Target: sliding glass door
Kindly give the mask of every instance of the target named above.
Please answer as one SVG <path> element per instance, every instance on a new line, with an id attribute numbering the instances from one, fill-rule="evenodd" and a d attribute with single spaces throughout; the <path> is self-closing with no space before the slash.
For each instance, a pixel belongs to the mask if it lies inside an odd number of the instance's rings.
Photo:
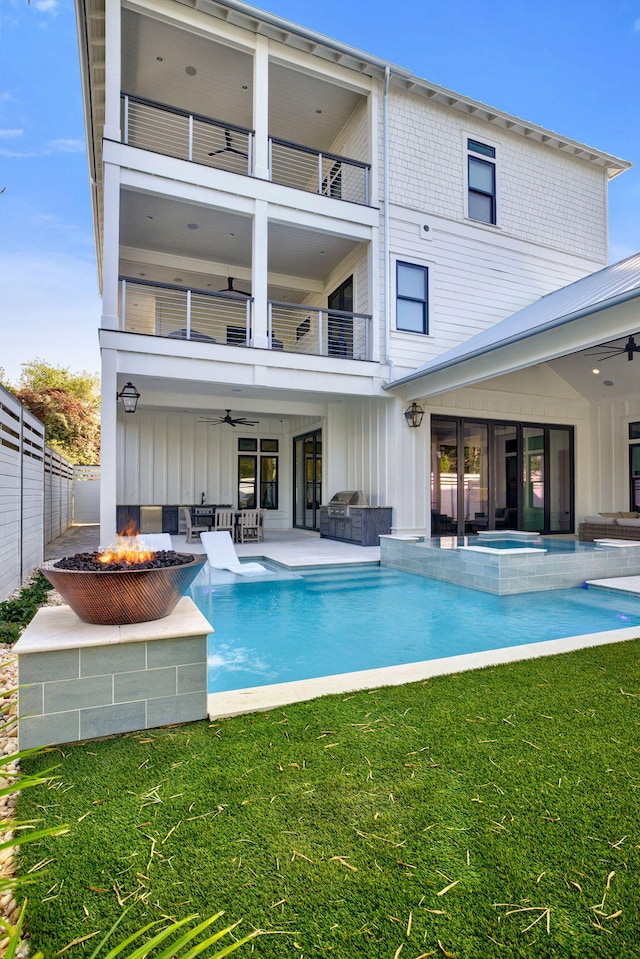
<path id="1" fill-rule="evenodd" d="M 431 500 L 432 535 L 454 534 L 463 535 L 486 529 L 518 529 L 548 533 L 572 532 L 574 521 L 573 428 L 531 424 L 521 424 L 465 419 L 432 417 Z"/>

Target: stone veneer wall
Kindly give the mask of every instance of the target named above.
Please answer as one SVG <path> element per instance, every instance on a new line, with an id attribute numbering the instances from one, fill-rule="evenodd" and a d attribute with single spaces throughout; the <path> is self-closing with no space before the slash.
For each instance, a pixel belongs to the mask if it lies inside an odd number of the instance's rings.
<path id="1" fill-rule="evenodd" d="M 433 548 L 428 543 L 403 541 L 399 538 L 381 536 L 381 564 L 390 567 L 471 588 L 502 595 L 579 586 L 588 580 L 640 575 L 640 545 L 615 547 L 576 552 L 558 553 L 545 552 L 501 555 L 467 550 Z"/>
<path id="2" fill-rule="evenodd" d="M 41 608 L 16 645 L 19 670 L 19 749 L 91 739 L 119 733 L 201 719 L 207 716 L 207 636 L 213 629 L 189 598 L 183 597 L 172 614 L 160 620 L 124 626 L 101 626 L 85 624 L 66 606 Z"/>

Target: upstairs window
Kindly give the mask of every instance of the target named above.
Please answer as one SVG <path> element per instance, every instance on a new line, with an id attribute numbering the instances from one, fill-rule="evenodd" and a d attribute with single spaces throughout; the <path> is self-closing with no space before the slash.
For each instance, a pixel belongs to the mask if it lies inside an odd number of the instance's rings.
<path id="1" fill-rule="evenodd" d="M 496 224 L 496 177 L 495 162 L 496 152 L 494 147 L 488 145 L 472 139 L 467 139 L 468 183 L 468 218 L 490 224 Z"/>
<path id="2" fill-rule="evenodd" d="M 398 261 L 396 265 L 396 328 L 401 331 L 428 334 L 428 268 L 418 265 Z"/>

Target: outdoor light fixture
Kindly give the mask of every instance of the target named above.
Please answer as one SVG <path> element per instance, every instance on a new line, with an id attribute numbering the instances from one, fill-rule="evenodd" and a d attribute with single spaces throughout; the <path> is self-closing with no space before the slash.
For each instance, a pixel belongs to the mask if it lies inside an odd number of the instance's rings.
<path id="1" fill-rule="evenodd" d="M 138 401 L 141 395 L 134 385 L 129 381 L 123 388 L 121 392 L 117 393 L 117 399 L 122 399 L 123 408 L 126 413 L 134 413 L 136 410 Z"/>
<path id="2" fill-rule="evenodd" d="M 405 419 L 409 428 L 417 428 L 421 425 L 424 415 L 424 411 L 415 401 L 405 410 L 404 415 Z"/>

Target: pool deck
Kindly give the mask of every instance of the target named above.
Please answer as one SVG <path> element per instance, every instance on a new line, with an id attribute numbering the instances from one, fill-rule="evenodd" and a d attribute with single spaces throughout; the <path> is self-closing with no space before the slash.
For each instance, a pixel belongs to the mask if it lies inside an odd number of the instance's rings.
<path id="1" fill-rule="evenodd" d="M 380 559 L 380 547 L 362 547 L 349 543 L 320 538 L 318 533 L 294 529 L 272 530 L 267 529 L 264 542 L 256 543 L 234 544 L 239 558 L 264 557 L 291 569 L 318 566 L 370 563 L 378 563 Z M 71 527 L 46 546 L 45 559 L 56 559 L 79 552 L 96 550 L 99 546 L 99 527 L 95 525 L 80 525 Z M 174 550 L 201 555 L 205 552 L 200 540 L 187 544 L 184 534 L 171 536 Z"/>

